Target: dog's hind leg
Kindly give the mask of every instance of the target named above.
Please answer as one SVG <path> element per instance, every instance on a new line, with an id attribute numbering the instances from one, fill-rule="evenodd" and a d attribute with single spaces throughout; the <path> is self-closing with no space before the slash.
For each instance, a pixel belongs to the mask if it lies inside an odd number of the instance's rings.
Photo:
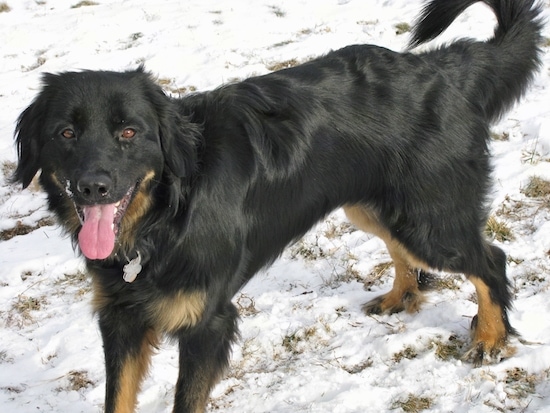
<path id="1" fill-rule="evenodd" d="M 473 318 L 471 326 L 473 342 L 470 350 L 465 354 L 464 358 L 473 362 L 476 366 L 506 358 L 514 354 L 515 350 L 512 346 L 508 345 L 508 336 L 518 336 L 517 331 L 511 326 L 508 320 L 507 311 L 511 304 L 511 295 L 509 289 L 509 285 L 506 275 L 506 257 L 503 251 L 492 245 L 487 245 L 484 249 L 486 263 L 477 274 L 467 274 L 467 278 L 474 284 L 476 290 L 478 305 L 478 314 Z"/>
<path id="2" fill-rule="evenodd" d="M 429 276 L 423 269 L 427 269 L 427 265 L 414 257 L 396 239 L 392 238 L 390 232 L 380 222 L 374 212 L 361 205 L 344 206 L 344 211 L 351 222 L 360 229 L 366 232 L 374 234 L 383 240 L 394 263 L 395 275 L 393 286 L 391 291 L 374 299 L 363 306 L 364 312 L 368 314 L 376 314 L 400 312 L 404 310 L 411 313 L 418 311 L 424 301 L 423 288 L 423 282 L 418 282 L 428 280 Z"/>
<path id="3" fill-rule="evenodd" d="M 464 274 L 475 285 L 478 304 L 478 312 L 471 322 L 473 341 L 471 349 L 463 357 L 478 366 L 484 363 L 492 362 L 513 355 L 514 349 L 508 343 L 508 338 L 518 334 L 511 326 L 508 320 L 507 311 L 511 304 L 511 295 L 506 274 L 506 257 L 503 251 L 485 241 L 477 225 L 470 228 L 456 228 L 463 222 L 475 223 L 479 220 L 451 220 L 447 222 L 448 232 L 445 236 L 434 239 L 415 239 L 416 244 L 423 244 L 425 250 L 432 251 L 435 255 L 420 259 L 390 234 L 389 230 L 382 224 L 375 213 L 364 206 L 356 205 L 344 207 L 346 214 L 352 223 L 361 229 L 380 237 L 386 244 L 395 266 L 395 280 L 391 291 L 365 304 L 362 309 L 367 313 L 391 313 L 405 310 L 411 312 L 418 310 L 423 301 L 422 291 L 424 287 L 419 284 L 419 280 L 432 278 L 422 271 L 429 269 L 428 261 L 435 263 L 433 267 L 450 272 Z M 453 256 L 443 256 L 441 250 L 454 252 Z M 461 238 L 458 234 L 467 234 L 466 238 Z"/>
<path id="4" fill-rule="evenodd" d="M 216 384 L 221 377 L 229 361 L 230 347 L 237 335 L 237 323 L 238 313 L 233 304 L 228 303 L 221 306 L 218 312 L 196 328 L 182 330 L 179 334 L 179 369 L 173 413 L 204 413 L 212 387 Z"/>

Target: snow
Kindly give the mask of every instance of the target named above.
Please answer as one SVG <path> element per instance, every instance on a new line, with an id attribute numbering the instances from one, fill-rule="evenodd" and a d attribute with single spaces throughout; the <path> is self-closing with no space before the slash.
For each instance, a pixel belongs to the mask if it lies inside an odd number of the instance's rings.
<path id="1" fill-rule="evenodd" d="M 476 368 L 460 359 L 469 342 L 469 324 L 476 311 L 473 287 L 463 277 L 441 274 L 448 287 L 428 294 L 428 300 L 419 313 L 365 317 L 360 305 L 391 288 L 392 271 L 382 268 L 390 259 L 380 240 L 347 227 L 342 211 L 337 211 L 287 251 L 272 267 L 258 275 L 234 299 L 242 314 L 240 340 L 234 347 L 230 369 L 213 392 L 208 410 L 228 412 L 331 412 L 338 413 L 399 411 L 409 395 L 430 400 L 432 412 L 486 412 L 501 411 L 550 412 L 550 278 L 550 209 L 548 199 L 529 198 L 522 192 L 533 175 L 550 181 L 550 60 L 545 45 L 544 66 L 524 100 L 492 128 L 496 135 L 508 137 L 491 143 L 495 166 L 492 210 L 495 217 L 510 227 L 514 239 L 497 243 L 510 255 L 509 276 L 514 286 L 515 305 L 510 314 L 511 324 L 521 332 L 523 340 L 514 342 L 517 353 L 498 364 Z M 408 36 L 396 34 L 395 24 L 413 21 L 422 4 L 417 0 L 320 0 L 198 1 L 96 0 L 96 5 L 76 7 L 78 0 L 6 0 L 12 10 L 0 14 L 0 163 L 5 171 L 16 159 L 12 135 L 16 118 L 38 92 L 41 73 L 83 69 L 127 70 L 143 63 L 173 94 L 188 90 L 207 90 L 229 81 L 269 72 L 269 66 L 292 59 L 303 60 L 352 43 L 372 43 L 396 50 L 404 49 Z M 0 243 L 0 405 L 3 412 L 100 412 L 105 384 L 100 336 L 90 307 L 90 282 L 67 237 L 55 225 L 36 226 L 39 221 L 50 218 L 44 195 L 35 189 L 24 191 L 8 182 L 5 172 L 0 178 L 0 232 L 22 225 L 38 228 Z M 140 412 L 170 413 L 177 371 L 177 351 L 173 343 L 164 342 L 139 397 Z M 466 11 L 437 42 L 465 35 L 481 39 L 490 37 L 495 19 L 486 7 L 477 4 Z M 441 358 L 437 349 L 458 347 L 459 354 Z M 545 1 L 545 13 L 548 18 L 550 7 Z"/>

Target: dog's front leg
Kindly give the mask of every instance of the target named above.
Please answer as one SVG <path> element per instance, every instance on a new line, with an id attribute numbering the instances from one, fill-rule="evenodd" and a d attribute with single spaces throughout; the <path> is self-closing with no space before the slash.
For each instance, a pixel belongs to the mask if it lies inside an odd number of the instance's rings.
<path id="1" fill-rule="evenodd" d="M 107 308 L 99 312 L 99 324 L 103 340 L 105 358 L 106 384 L 105 413 L 134 413 L 137 400 L 137 395 L 143 378 L 147 372 L 153 350 L 157 345 L 158 337 L 154 330 L 150 329 L 143 325 L 139 317 L 135 316 L 136 308 L 129 309 Z"/>
<path id="2" fill-rule="evenodd" d="M 200 325 L 193 329 L 183 330 L 179 333 L 179 373 L 176 388 L 175 401 L 173 413 L 204 413 L 207 405 L 210 392 L 213 387 L 221 378 L 228 363 L 231 345 L 238 334 L 237 327 L 238 314 L 234 305 L 229 302 L 219 308 L 217 312 Z"/>

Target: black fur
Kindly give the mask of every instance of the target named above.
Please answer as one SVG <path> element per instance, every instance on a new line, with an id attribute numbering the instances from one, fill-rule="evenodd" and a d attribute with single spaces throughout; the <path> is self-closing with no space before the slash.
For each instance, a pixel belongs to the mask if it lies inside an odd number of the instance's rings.
<path id="1" fill-rule="evenodd" d="M 201 412 L 205 407 L 206 397 L 227 364 L 231 343 L 237 335 L 237 313 L 230 299 L 257 271 L 274 261 L 283 250 L 334 209 L 346 205 L 364 205 L 378 214 L 381 224 L 412 254 L 436 269 L 465 273 L 480 278 L 490 289 L 492 300 L 503 309 L 507 332 L 514 332 L 505 315 L 512 302 L 501 250 L 486 243 L 481 232 L 487 219 L 486 202 L 491 173 L 488 148 L 489 125 L 522 96 L 540 63 L 540 8 L 531 0 L 485 0 L 499 18 L 494 38 L 486 42 L 463 40 L 422 54 L 398 53 L 370 45 L 349 46 L 299 66 L 225 86 L 212 91 L 176 99 L 168 98 L 142 69 L 126 73 L 84 71 L 44 75 L 44 89 L 19 118 L 17 133 L 19 163 L 14 178 L 26 187 L 41 169 L 40 182 L 48 194 L 49 205 L 77 242 L 80 225 L 73 203 L 80 207 L 117 202 L 135 185 L 132 203 L 143 202 L 143 213 L 127 209 L 113 254 L 106 259 L 86 260 L 96 288 L 96 305 L 105 348 L 107 379 L 106 412 L 116 412 L 125 361 L 139 356 L 148 330 L 161 334 L 149 306 L 177 293 L 206 293 L 200 319 L 168 333 L 180 341 L 180 371 L 176 392 L 175 412 Z M 411 45 L 418 45 L 440 34 L 473 0 L 435 0 L 427 5 L 413 33 Z M 133 283 L 122 281 L 123 266 L 140 253 L 143 269 Z M 136 132 L 129 140 L 124 137 L 127 130 Z"/>

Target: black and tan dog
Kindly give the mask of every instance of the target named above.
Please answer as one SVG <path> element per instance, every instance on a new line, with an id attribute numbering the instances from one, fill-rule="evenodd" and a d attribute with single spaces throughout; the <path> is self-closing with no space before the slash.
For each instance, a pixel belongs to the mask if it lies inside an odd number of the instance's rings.
<path id="1" fill-rule="evenodd" d="M 479 309 L 473 323 L 473 344 L 467 355 L 475 364 L 498 359 L 514 331 L 507 318 L 511 295 L 505 269 L 505 253 L 485 240 L 482 232 L 487 218 L 486 197 L 490 186 L 489 125 L 522 96 L 539 66 L 540 8 L 532 0 L 485 0 L 499 19 L 493 38 L 485 42 L 463 40 L 422 54 L 397 53 L 367 44 L 347 47 L 299 66 L 177 99 L 167 97 L 142 69 L 126 73 L 85 71 L 45 75 L 43 89 L 33 103 L 20 115 L 16 135 L 20 160 L 14 178 L 26 188 L 38 171 L 51 208 L 78 245 L 94 282 L 94 304 L 103 338 L 107 377 L 105 412 L 127 413 L 134 411 L 140 383 L 147 371 L 153 349 L 163 334 L 178 339 L 180 356 L 174 412 L 204 412 L 211 389 L 221 377 L 237 332 L 237 313 L 231 298 L 256 272 L 276 259 L 282 250 L 335 208 L 343 207 L 353 224 L 384 239 L 396 266 L 393 290 L 364 306 L 365 312 L 388 313 L 419 308 L 422 298 L 415 271 L 434 269 L 466 274 L 476 287 Z M 411 45 L 416 46 L 438 35 L 475 0 L 436 0 L 427 4 L 414 30 Z"/>

